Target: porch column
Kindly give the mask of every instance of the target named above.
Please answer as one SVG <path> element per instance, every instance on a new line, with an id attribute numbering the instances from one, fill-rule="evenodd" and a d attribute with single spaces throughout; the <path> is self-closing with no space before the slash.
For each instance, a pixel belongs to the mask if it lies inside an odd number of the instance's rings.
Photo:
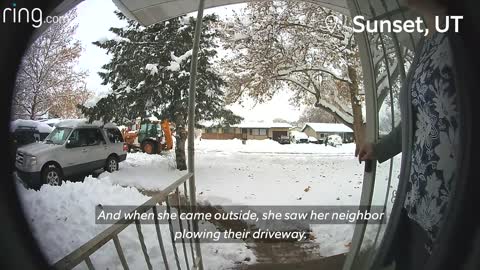
<path id="1" fill-rule="evenodd" d="M 200 0 L 198 10 L 193 44 L 191 66 L 190 71 L 188 113 L 188 170 L 192 175 L 189 181 L 190 196 L 192 211 L 196 213 L 196 190 L 194 160 L 194 144 L 195 114 L 195 106 L 197 67 L 199 47 L 202 26 L 204 6 L 204 0 Z M 197 269 L 203 270 L 203 259 L 201 253 L 200 239 L 195 239 L 195 249 L 199 264 L 197 265 Z M 198 221 L 193 221 L 193 231 L 196 232 L 199 230 Z"/>

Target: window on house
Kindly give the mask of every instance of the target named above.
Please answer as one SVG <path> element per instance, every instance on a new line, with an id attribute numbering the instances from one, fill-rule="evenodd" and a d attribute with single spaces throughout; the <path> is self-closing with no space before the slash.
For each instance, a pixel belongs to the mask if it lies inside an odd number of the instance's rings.
<path id="1" fill-rule="evenodd" d="M 262 136 L 266 136 L 267 134 L 267 129 L 252 129 L 252 133 L 254 133 L 251 135 Z"/>

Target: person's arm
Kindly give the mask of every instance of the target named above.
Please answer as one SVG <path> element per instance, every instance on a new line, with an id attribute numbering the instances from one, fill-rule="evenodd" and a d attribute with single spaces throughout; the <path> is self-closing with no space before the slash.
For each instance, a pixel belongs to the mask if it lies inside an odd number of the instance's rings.
<path id="1" fill-rule="evenodd" d="M 381 163 L 393 157 L 398 154 L 402 151 L 402 133 L 401 126 L 400 124 L 394 128 L 389 134 L 384 137 L 377 143 L 373 144 L 373 149 L 374 155 L 379 162 Z"/>

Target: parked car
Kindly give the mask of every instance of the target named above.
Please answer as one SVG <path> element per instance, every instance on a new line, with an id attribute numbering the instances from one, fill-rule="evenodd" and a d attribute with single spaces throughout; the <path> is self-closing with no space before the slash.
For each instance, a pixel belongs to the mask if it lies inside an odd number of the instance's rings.
<path id="1" fill-rule="evenodd" d="M 288 136 L 284 135 L 282 137 L 281 135 L 278 139 L 278 142 L 281 144 L 290 144 L 290 138 Z"/>
<path id="2" fill-rule="evenodd" d="M 104 124 L 99 122 L 89 123 L 85 120 L 66 120 L 58 123 L 53 131 L 46 137 L 44 141 L 31 144 L 18 148 L 16 156 L 16 163 L 17 175 L 29 186 L 33 188 L 37 188 L 44 184 L 61 185 L 63 179 L 67 177 L 72 177 L 84 176 L 102 168 L 110 172 L 118 170 L 118 163 L 126 159 L 128 149 L 118 128 L 113 124 Z"/>
<path id="3" fill-rule="evenodd" d="M 18 119 L 10 123 L 10 144 L 12 156 L 9 158 L 15 159 L 15 155 L 18 148 L 19 147 L 29 144 L 44 140 L 50 133 L 54 129 L 46 124 L 45 124 L 38 121 Z"/>
<path id="4" fill-rule="evenodd" d="M 309 136 L 308 139 L 309 143 L 318 144 L 319 144 L 319 140 L 312 136 Z"/>
<path id="5" fill-rule="evenodd" d="M 17 146 L 21 146 L 38 141 L 44 140 L 50 133 L 53 129 L 52 127 L 40 121 L 28 120 L 18 119 L 11 122 L 10 125 L 10 131 L 12 135 L 14 142 Z"/>
<path id="6" fill-rule="evenodd" d="M 342 138 L 338 135 L 329 135 L 327 138 L 327 144 L 335 147 L 340 146 L 341 146 L 343 142 L 342 143 Z"/>
<path id="7" fill-rule="evenodd" d="M 290 137 L 291 138 L 291 142 L 297 144 L 304 143 L 308 143 L 308 135 L 307 135 L 303 132 L 296 131 L 292 131 Z"/>

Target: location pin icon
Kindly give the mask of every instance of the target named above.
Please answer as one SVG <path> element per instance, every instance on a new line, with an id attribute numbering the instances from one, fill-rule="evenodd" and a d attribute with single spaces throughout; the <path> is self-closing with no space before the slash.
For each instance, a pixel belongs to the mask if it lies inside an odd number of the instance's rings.
<path id="1" fill-rule="evenodd" d="M 337 25 L 338 21 L 336 16 L 332 14 L 325 18 L 325 24 L 329 32 L 332 33 L 336 30 Z"/>

